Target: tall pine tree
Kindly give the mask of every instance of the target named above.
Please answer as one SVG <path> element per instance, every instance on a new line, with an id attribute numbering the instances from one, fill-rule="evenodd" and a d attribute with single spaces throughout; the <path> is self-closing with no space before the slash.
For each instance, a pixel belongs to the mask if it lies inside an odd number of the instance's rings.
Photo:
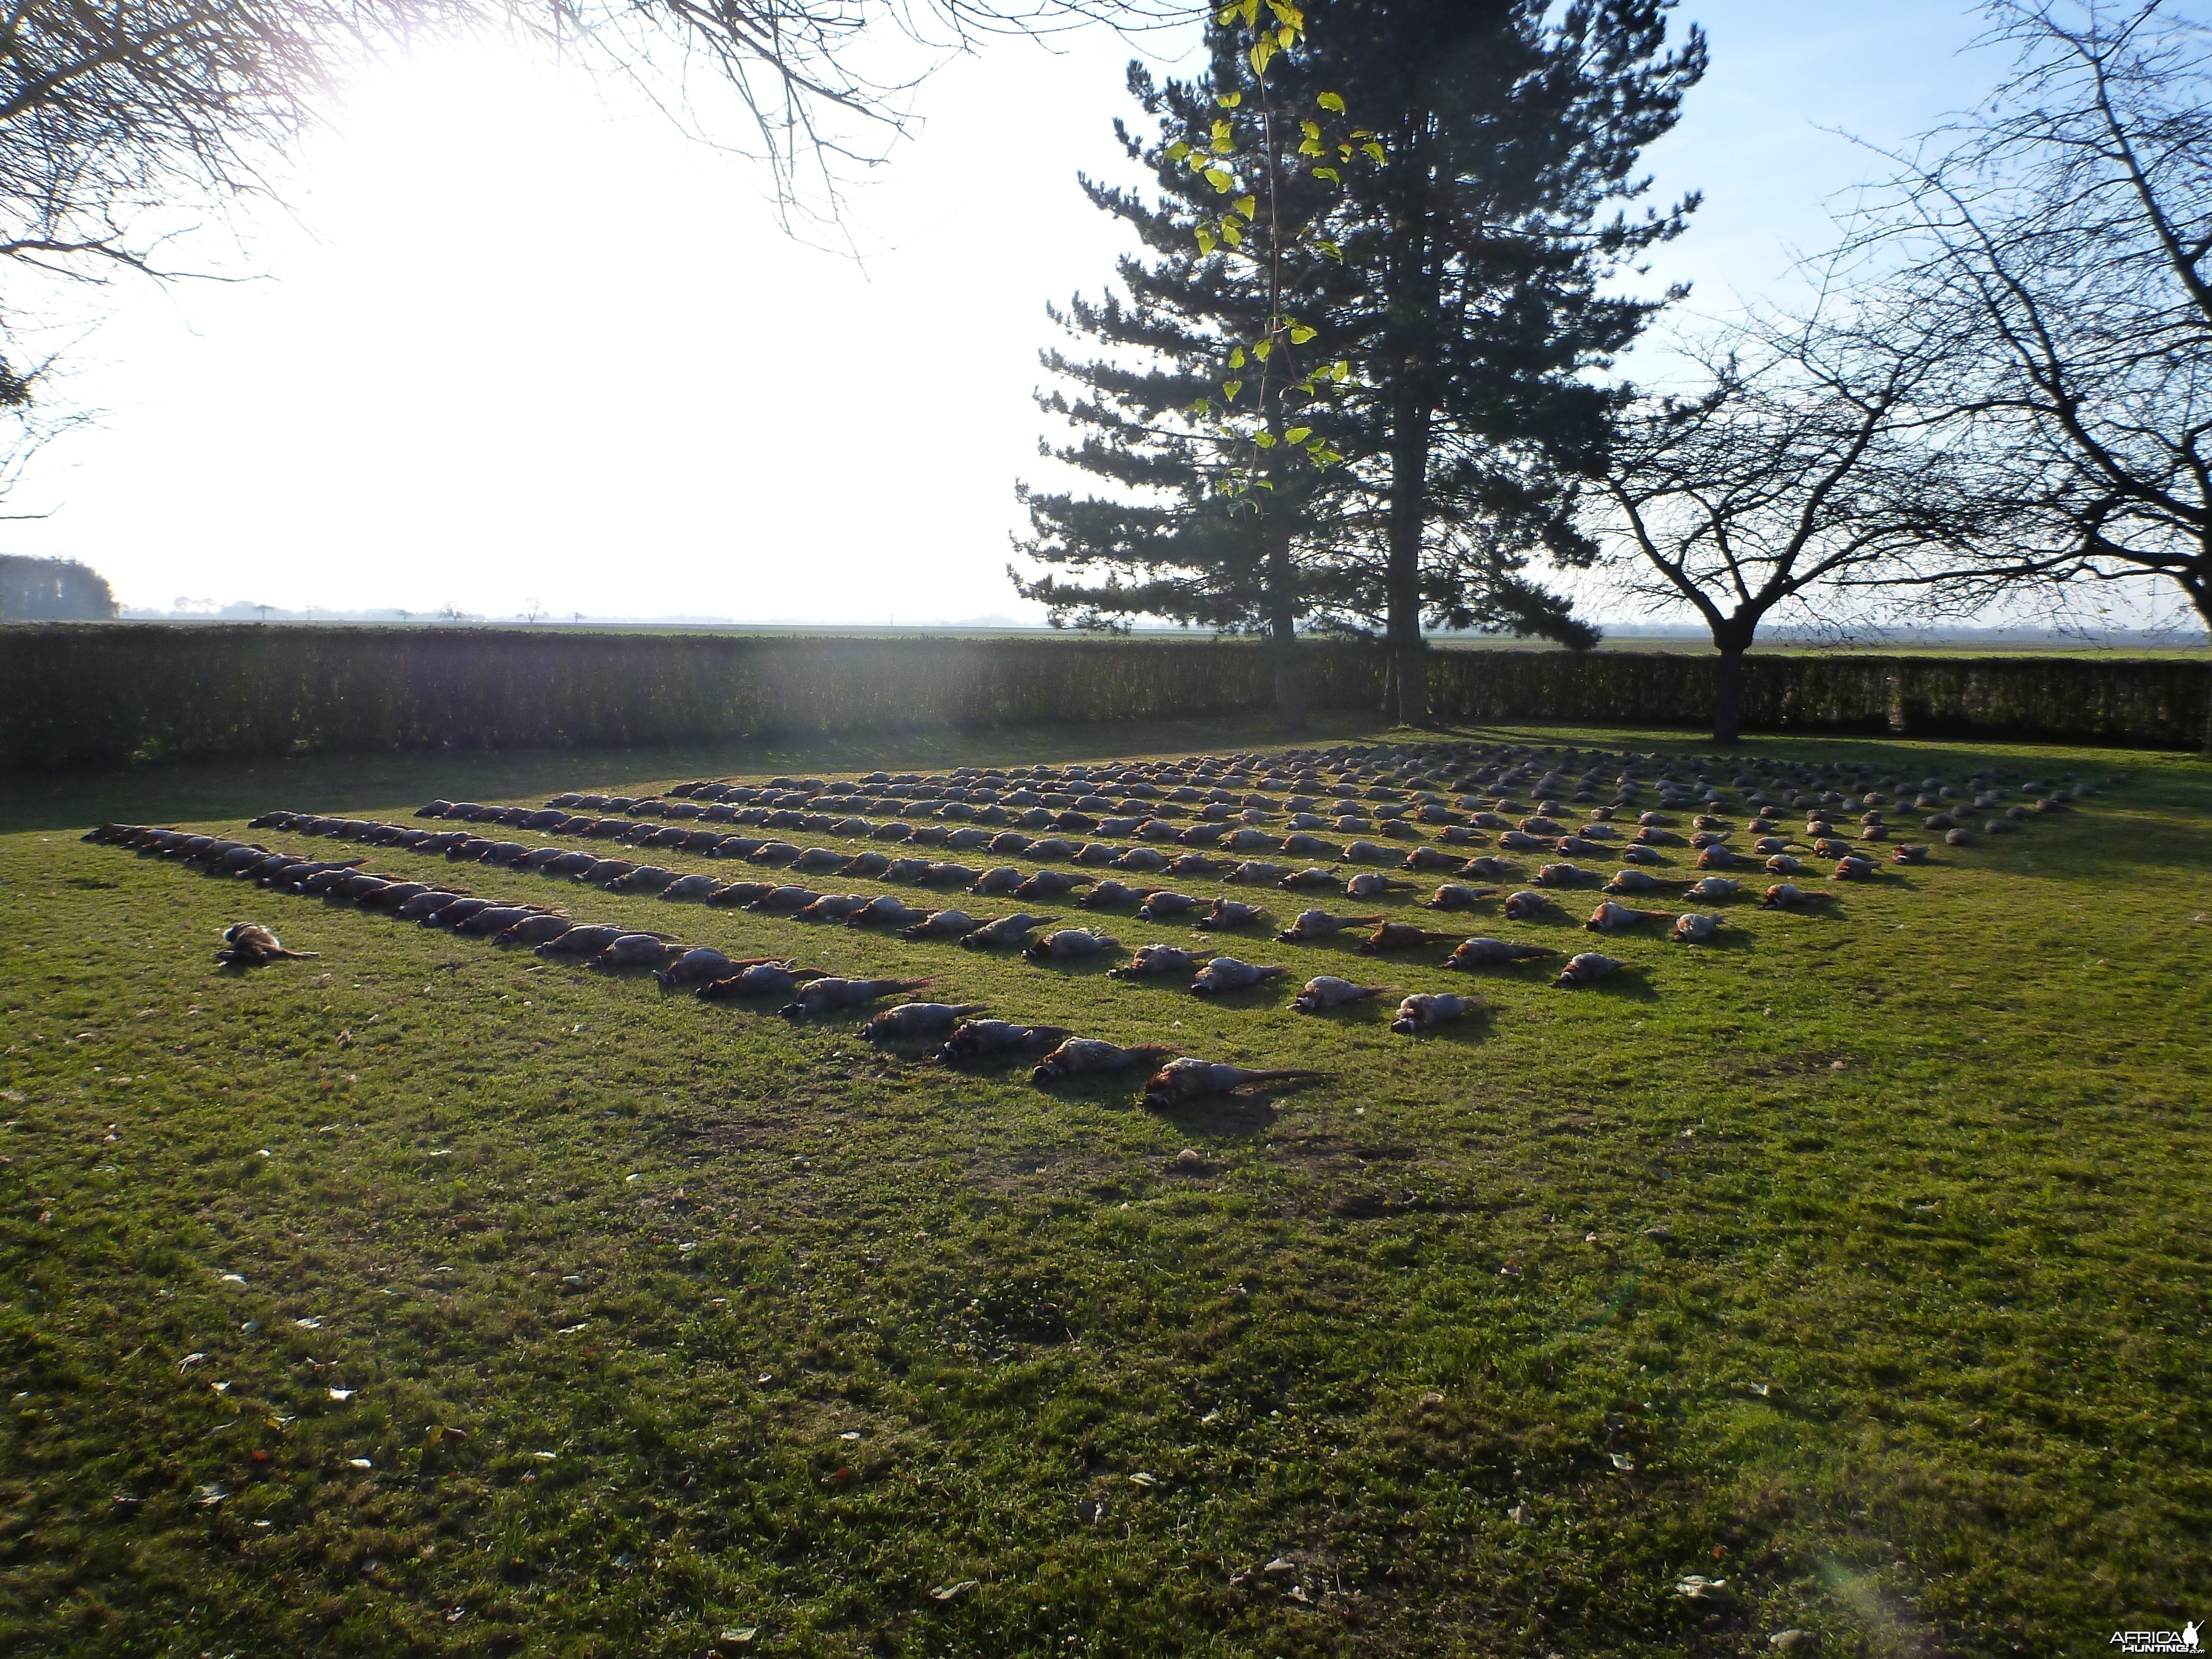
<path id="1" fill-rule="evenodd" d="M 1665 24 L 1674 0 L 1577 0 L 1560 9 L 1543 0 L 1322 0 L 1313 8 L 1312 47 L 1291 69 L 1336 88 L 1384 134 L 1390 165 L 1352 182 L 1357 230 L 1344 238 L 1347 271 L 1370 278 L 1375 292 L 1338 313 L 1339 347 L 1361 362 L 1365 394 L 1338 447 L 1361 459 L 1382 511 L 1378 553 L 1396 714 L 1410 724 L 1426 720 L 1423 622 L 1451 621 L 1499 564 L 1540 552 L 1564 564 L 1587 564 L 1595 551 L 1573 522 L 1578 489 L 1601 474 L 1621 392 L 1595 379 L 1637 335 L 1658 302 L 1607 292 L 1607 284 L 1651 246 L 1680 233 L 1696 198 L 1632 218 L 1627 210 L 1650 186 L 1636 172 L 1644 148 L 1671 129 L 1707 60 L 1699 30 L 1668 52 Z"/>
<path id="2" fill-rule="evenodd" d="M 1545 635 L 1579 647 L 1596 635 L 1525 573 L 1536 558 L 1583 564 L 1594 551 L 1573 526 L 1577 489 L 1601 467 L 1618 395 L 1589 378 L 1638 331 L 1653 304 L 1600 293 L 1605 281 L 1654 242 L 1677 233 L 1692 202 L 1633 222 L 1605 210 L 1644 191 L 1632 173 L 1642 147 L 1669 127 L 1705 63 L 1701 37 L 1665 52 L 1665 0 L 1586 0 L 1548 24 L 1540 0 L 1316 0 L 1307 39 L 1273 66 L 1272 100 L 1300 105 L 1330 89 L 1386 138 L 1383 164 L 1345 167 L 1340 194 L 1299 166 L 1281 181 L 1290 224 L 1322 217 L 1345 258 L 1326 258 L 1306 242 L 1284 252 L 1290 308 L 1317 331 L 1313 352 L 1357 364 L 1352 380 L 1316 410 L 1292 398 L 1257 411 L 1271 430 L 1310 424 L 1343 459 L 1319 471 L 1287 446 L 1267 451 L 1266 488 L 1226 497 L 1219 486 L 1233 463 L 1194 401 L 1218 392 L 1231 341 L 1248 338 L 1268 307 L 1251 261 L 1198 248 L 1193 230 L 1219 211 L 1216 191 L 1174 154 L 1225 118 L 1239 125 L 1238 149 L 1258 154 L 1259 86 L 1231 26 L 1216 25 L 1207 77 L 1158 87 L 1133 64 L 1130 88 L 1160 130 L 1149 147 L 1116 123 L 1125 149 L 1152 172 L 1156 200 L 1084 181 L 1094 202 L 1134 228 L 1147 252 L 1119 265 L 1129 300 L 1075 303 L 1060 320 L 1109 352 L 1082 362 L 1050 353 L 1046 364 L 1081 391 L 1044 399 L 1084 433 L 1060 457 L 1116 486 L 1113 496 L 1027 492 L 1034 532 L 1024 550 L 1094 580 L 1069 583 L 1050 575 L 1023 589 L 1081 622 L 1139 613 L 1267 632 L 1279 647 L 1279 684 L 1291 686 L 1295 628 L 1380 629 L 1391 643 L 1392 707 L 1405 719 L 1424 718 L 1423 624 Z"/>
<path id="3" fill-rule="evenodd" d="M 1299 625 L 1328 606 L 1334 568 L 1325 541 L 1330 506 L 1314 453 L 1327 453 L 1326 404 L 1300 389 L 1302 348 L 1273 324 L 1287 301 L 1303 301 L 1319 286 L 1342 187 L 1313 176 L 1298 154 L 1300 125 L 1272 102 L 1233 27 L 1218 22 L 1212 32 L 1212 70 L 1202 82 L 1157 85 L 1140 64 L 1129 67 L 1131 93 L 1159 125 L 1150 146 L 1116 120 L 1116 138 L 1154 174 L 1157 198 L 1082 179 L 1093 203 L 1132 226 L 1146 251 L 1118 263 L 1127 298 L 1076 299 L 1054 319 L 1109 355 L 1079 360 L 1048 351 L 1044 365 L 1078 390 L 1042 395 L 1041 404 L 1079 428 L 1078 443 L 1046 453 L 1114 486 L 1110 495 L 1021 489 L 1033 526 L 1023 551 L 1074 574 L 1015 580 L 1024 596 L 1048 602 L 1054 622 L 1105 627 L 1131 615 L 1149 615 L 1267 637 L 1274 659 L 1279 711 L 1287 725 L 1302 720 L 1295 648 Z M 1217 237 L 1228 212 L 1235 246 Z"/>

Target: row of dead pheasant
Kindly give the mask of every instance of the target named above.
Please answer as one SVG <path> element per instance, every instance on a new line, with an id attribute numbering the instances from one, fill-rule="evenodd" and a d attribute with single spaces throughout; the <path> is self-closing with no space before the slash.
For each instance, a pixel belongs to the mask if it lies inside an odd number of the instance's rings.
<path id="1" fill-rule="evenodd" d="M 779 957 L 734 959 L 716 949 L 677 945 L 663 936 L 613 925 L 580 924 L 538 907 L 509 905 L 362 872 L 362 859 L 318 860 L 215 837 L 143 826 L 106 825 L 86 839 L 185 861 L 202 870 L 453 931 L 606 969 L 653 969 L 666 989 L 689 988 L 709 1002 L 789 996 L 781 1012 L 793 1018 L 859 1006 L 926 985 L 927 981 L 840 979 Z M 1361 948 L 1364 954 L 1456 940 L 1446 966 L 1469 970 L 1560 954 L 1547 947 L 1438 933 L 1376 917 L 1337 918 L 1310 910 L 1283 939 L 1313 939 L 1357 922 L 1377 924 Z M 1204 956 L 1173 945 L 1145 945 L 1110 975 L 1128 979 L 1183 975 L 1192 994 L 1207 997 L 1244 989 L 1289 975 L 1290 969 Z M 1480 999 L 1448 994 L 1407 997 L 1392 1027 L 1410 1035 L 1484 1007 Z M 1032 961 L 1081 959 L 1120 948 L 1118 941 L 1088 929 L 1064 929 L 1045 935 L 1024 950 Z M 1383 994 L 1389 989 L 1324 975 L 1309 981 L 1291 1005 L 1297 1012 L 1316 1012 Z M 228 937 L 219 960 L 248 965 L 288 955 L 265 929 L 253 929 L 241 939 Z M 1022 915 L 962 933 L 960 942 L 1011 943 L 1054 919 Z M 1571 961 L 1558 983 L 1580 987 L 1607 975 L 1621 964 L 1593 952 Z M 939 1011 L 949 1005 L 915 1005 L 921 1011 Z M 899 1013 L 908 1023 L 923 1015 Z"/>
<path id="2" fill-rule="evenodd" d="M 498 942 L 526 945 L 539 934 L 538 954 L 585 958 L 586 965 L 609 970 L 652 969 L 665 989 L 691 988 L 708 1002 L 787 996 L 781 1012 L 794 1021 L 859 1008 L 927 987 L 928 979 L 848 979 L 799 968 L 787 958 L 732 958 L 717 949 L 685 946 L 614 926 L 580 926 L 528 907 L 503 907 L 361 872 L 362 860 L 319 860 L 220 838 L 149 826 L 107 824 L 87 834 L 86 841 L 179 860 L 204 872 L 371 909 Z M 986 1005 L 909 1001 L 877 1014 L 862 1029 L 874 1042 L 939 1042 L 939 1058 L 954 1065 L 1056 1042 L 1031 1073 L 1042 1083 L 1151 1066 L 1143 1100 L 1159 1109 L 1260 1085 L 1310 1080 L 1322 1074 L 1307 1070 L 1242 1067 L 1184 1056 L 1155 1044 L 1124 1047 L 1054 1028 L 981 1018 Z M 225 929 L 218 964 L 244 968 L 313 955 L 288 949 L 270 929 L 244 922 Z M 1410 998 L 1399 1023 L 1411 1029 L 1480 1006 L 1473 998 Z M 1380 990 L 1317 979 L 1300 1000 L 1308 1007 L 1333 1006 Z M 1261 969 L 1247 983 L 1286 971 Z"/>
<path id="3" fill-rule="evenodd" d="M 1043 788 L 1103 787 L 1094 779 L 1111 774 L 1121 787 L 1144 793 L 1147 771 L 1164 783 L 1180 783 L 1186 769 L 1199 781 L 1307 790 L 1322 787 L 1318 765 L 1331 764 L 1339 780 L 1329 793 L 1362 798 L 1358 810 L 1392 817 L 1385 833 L 1410 834 L 1409 812 L 1437 829 L 1438 847 L 1413 848 L 1404 862 L 1413 871 L 1452 868 L 1476 830 L 1496 832 L 1504 848 L 1579 854 L 1617 850 L 1629 866 L 1662 862 L 1657 847 L 1687 844 L 1707 872 L 1756 862 L 1727 847 L 1728 826 L 1713 817 L 1726 803 L 1702 777 L 1691 785 L 1680 781 L 1669 763 L 1653 782 L 1660 806 L 1673 810 L 1704 808 L 1686 838 L 1673 833 L 1656 812 L 1639 811 L 1634 840 L 1615 848 L 1620 831 L 1610 822 L 1616 806 L 1638 806 L 1637 756 L 1583 755 L 1592 764 L 1573 792 L 1576 801 L 1593 801 L 1579 832 L 1552 818 L 1570 781 L 1549 762 L 1539 776 L 1536 760 L 1558 752 L 1521 746 L 1447 745 L 1405 750 L 1341 750 L 1305 756 L 1208 757 L 1106 769 L 1068 768 L 1066 782 L 1045 781 L 1059 768 L 1015 769 L 1015 777 L 966 768 L 975 781 L 1011 783 L 1030 772 Z M 841 981 L 780 960 L 736 963 L 715 951 L 688 951 L 658 935 L 578 926 L 538 907 L 502 907 L 413 884 L 360 873 L 360 860 L 320 863 L 270 854 L 258 847 L 155 830 L 183 850 L 161 849 L 198 860 L 213 850 L 216 865 L 232 868 L 270 860 L 289 874 L 313 864 L 306 879 L 287 884 L 403 913 L 413 905 L 423 924 L 489 934 L 514 944 L 533 943 L 546 955 L 579 955 L 595 949 L 604 966 L 653 966 L 673 985 L 712 972 L 696 989 L 711 1000 L 746 992 L 717 990 L 727 980 L 744 981 L 750 991 L 793 997 L 786 1010 L 799 1018 L 820 1006 L 858 1006 L 922 983 L 900 981 Z M 962 814 L 965 805 L 852 799 L 858 787 L 778 778 L 762 787 L 700 783 L 677 786 L 662 799 L 565 795 L 537 810 L 435 802 L 418 814 L 559 833 L 621 836 L 625 842 L 710 852 L 817 867 L 931 883 L 956 878 L 981 892 L 1012 891 L 1024 896 L 1055 896 L 1089 883 L 1093 890 L 1077 902 L 1092 907 L 1133 899 L 1144 921 L 1190 914 L 1197 902 L 1187 896 L 1044 870 L 1028 876 L 1010 868 L 979 872 L 955 864 L 885 858 L 880 854 L 845 854 L 694 830 L 640 825 L 633 821 L 580 820 L 564 809 L 576 805 L 627 811 L 635 817 L 726 818 L 738 813 L 731 801 L 740 794 L 772 801 L 778 787 L 846 790 L 841 804 L 852 810 L 898 805 L 902 813 Z M 279 812 L 256 823 L 495 863 L 515 864 L 597 882 L 620 891 L 659 891 L 664 897 L 742 902 L 760 909 L 791 909 L 812 920 L 845 920 L 854 926 L 894 922 L 912 938 L 953 937 L 978 945 L 1018 943 L 1057 917 L 1022 915 L 977 921 L 959 910 L 921 911 L 893 896 L 827 896 L 779 884 L 725 884 L 623 860 L 492 841 L 465 831 L 426 831 L 349 819 Z M 1861 842 L 1885 841 L 1891 832 L 1877 806 L 1896 799 L 1868 789 L 1862 799 L 1837 794 L 1833 785 L 1855 781 L 1843 768 L 1774 767 L 1778 789 L 1789 781 L 1793 803 L 1807 806 L 1809 851 L 1837 860 L 1835 879 L 1866 879 L 1875 873 L 1875 863 L 1833 835 L 1833 806 L 1867 807 L 1858 831 Z M 1164 945 L 1146 947 L 1115 975 L 1186 974 L 1195 994 L 1212 994 L 1283 976 L 1289 969 L 1248 964 L 1230 957 L 1206 961 L 1197 953 Z M 914 1035 L 932 1021 L 957 1022 L 968 1048 L 1001 1036 L 1014 1042 L 1060 1034 L 998 1022 L 965 1019 L 977 1009 L 967 1005 L 908 1004 L 871 1022 L 872 1036 Z M 1097 862 L 1115 861 L 1127 869 L 1158 861 L 1179 873 L 1208 873 L 1221 867 L 1194 849 L 1170 861 L 1146 847 L 1126 849 L 1014 837 L 1018 850 L 1002 836 L 988 838 L 994 849 Z M 1321 938 L 1355 925 L 1376 928 L 1361 948 L 1370 952 L 1455 939 L 1374 916 L 1339 917 L 1310 909 L 1278 937 L 1287 941 Z M 1502 795 L 1485 807 L 1462 794 L 1454 812 L 1431 790 L 1438 781 L 1413 774 L 1452 766 L 1480 771 L 1478 781 L 1494 786 L 1527 782 L 1537 797 L 1536 811 L 1513 823 L 1502 815 L 1523 809 Z M 1717 916 L 1639 909 L 1608 901 L 1599 904 L 1584 926 L 1606 933 L 1663 921 L 1685 942 L 1703 943 L 1723 925 Z M 1734 896 L 1739 884 L 1711 874 L 1692 882 L 1666 880 L 1639 868 L 1622 868 L 1605 884 L 1608 893 L 1625 895 L 1673 887 L 1699 902 Z M 1769 873 L 1791 874 L 1802 866 L 1768 817 L 1771 804 L 1755 793 L 1744 798 L 1759 813 L 1746 828 L 1758 836 L 1752 851 L 1766 860 Z M 1476 969 L 1557 952 L 1540 947 L 1479 939 L 1459 940 L 1446 965 Z M 1092 956 L 1119 948 L 1118 942 L 1086 929 L 1062 929 L 1039 939 L 1025 951 L 1033 959 Z M 1483 1006 L 1477 999 L 1444 996 L 1407 998 L 1394 1026 L 1416 1031 Z M 1228 872 L 1226 881 L 1272 881 L 1287 888 L 1339 884 L 1338 872 L 1317 868 L 1301 872 L 1247 859 Z M 1379 994 L 1385 989 L 1326 975 L 1310 981 L 1292 1006 L 1307 1012 Z M 2021 817 L 2063 805 L 2070 792 L 2028 783 L 2019 786 L 2035 803 L 2006 808 L 2008 819 L 1991 819 L 1988 831 L 2000 833 Z M 1285 850 L 1326 852 L 1347 861 L 1395 857 L 1393 849 L 1358 841 L 1339 849 L 1296 835 L 1285 840 Z M 1426 902 L 1434 909 L 1468 909 L 1495 896 L 1497 890 L 1448 882 Z M 878 773 L 860 784 L 921 796 L 964 794 L 965 790 L 933 787 L 961 780 L 957 771 L 952 780 L 892 779 Z M 1559 978 L 1561 985 L 1586 985 L 1616 970 L 1621 964 L 1595 952 L 1576 957 Z M 1534 878 L 1536 888 L 1554 890 L 1597 882 L 1601 878 L 1569 862 L 1544 865 Z M 1218 897 L 1198 926 L 1235 927 L 1259 921 L 1263 914 L 1255 907 Z M 225 951 L 248 962 L 264 951 L 287 954 L 267 931 L 248 927 L 240 939 L 227 940 Z M 1592 782 L 1605 763 L 1615 758 L 1625 766 L 1613 807 L 1596 804 Z M 1502 908 L 1510 920 L 1539 914 L 1554 902 L 1547 890 L 1510 895 Z M 1363 870 L 1344 884 L 1348 897 L 1371 897 L 1405 884 Z M 1761 902 L 1772 908 L 1811 903 L 1824 896 L 1784 882 L 1769 888 Z M 1994 775 L 1979 774 L 1968 784 L 1975 809 L 1999 805 L 2004 794 Z M 1457 866 L 1453 873 L 1484 880 L 1500 880 L 1510 872 L 1500 860 L 1483 856 Z M 1957 792 L 1929 778 L 1915 805 L 1924 809 L 1966 800 Z M 1925 823 L 1955 846 L 1969 838 L 1949 813 L 1939 811 Z M 1248 824 L 1274 811 L 1265 796 L 1245 795 L 1239 815 Z M 1925 861 L 1927 848 L 1909 844 L 1891 848 L 1893 861 L 1904 865 Z M 848 817 L 833 826 L 850 834 L 891 829 Z M 1226 817 L 1231 807 L 1218 787 L 1202 812 Z M 1338 800 L 1339 827 L 1351 823 L 1351 803 Z M 1077 1052 L 1148 1054 L 1096 1044 Z M 1237 769 L 1264 767 L 1272 775 L 1240 778 Z M 1367 802 L 1401 799 L 1420 805 L 1367 805 Z M 1212 845 L 1214 824 L 1194 827 Z M 1798 791 L 1826 784 L 1826 793 L 1808 796 Z M 1740 776 L 1731 781 L 1740 788 L 1762 780 Z M 1303 833 L 1309 825 L 1294 814 L 1291 828 Z M 1181 799 L 1198 792 L 1182 787 L 1172 793 Z M 1146 829 L 1167 831 L 1173 827 L 1154 822 Z M 975 832 L 934 830 L 938 837 Z M 1078 797 L 1078 805 L 1107 805 Z M 1306 805 L 1294 795 L 1285 807 Z M 1465 778 L 1449 787 L 1474 787 Z M 1063 1067 L 1083 1063 L 1064 1057 Z"/>

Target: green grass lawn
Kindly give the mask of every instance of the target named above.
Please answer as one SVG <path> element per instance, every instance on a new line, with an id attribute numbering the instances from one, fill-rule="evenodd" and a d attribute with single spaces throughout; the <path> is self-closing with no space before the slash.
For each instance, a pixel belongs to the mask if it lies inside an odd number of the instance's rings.
<path id="1" fill-rule="evenodd" d="M 859 1042 L 853 1018 L 805 1026 L 78 842 L 102 818 L 237 830 L 274 805 L 400 818 L 432 795 L 499 801 L 696 776 L 1225 750 L 1267 741 L 1261 725 L 1044 731 L 672 752 L 324 759 L 9 782 L 0 803 L 0 1131 L 1 1650 L 21 1654 L 1579 1655 L 1747 1654 L 1796 1629 L 1829 1655 L 2103 1654 L 2112 1632 L 2212 1613 L 2207 1325 L 2212 769 L 2192 757 L 1776 738 L 1748 749 L 1957 775 L 1978 765 L 2134 775 L 2130 786 L 1803 915 L 1732 906 L 1723 945 L 1608 943 L 1639 970 L 1588 993 L 1554 991 L 1544 963 L 1467 981 L 1426 949 L 1384 960 L 1248 936 L 1224 948 L 1298 973 L 1223 1002 L 996 956 L 375 853 L 371 864 L 831 969 L 935 975 L 940 998 L 1243 1064 L 1320 1067 L 1326 1084 L 1172 1117 L 1138 1110 L 1134 1077 L 1046 1092 L 1015 1062 L 959 1072 Z M 1305 975 L 1334 971 L 1415 990 L 1482 989 L 1494 1012 L 1418 1042 L 1389 1034 L 1382 1006 L 1308 1019 L 1286 1006 Z M 210 963 L 220 927 L 252 918 L 320 957 L 234 976 Z M 1465 930 L 1595 943 L 1565 921 L 1510 930 L 1485 910 Z M 1701 1605 L 1675 1589 L 1687 1574 L 1725 1580 L 1733 1601 Z M 1571 741 L 1697 750 L 1642 735 L 1576 731 Z M 1191 931 L 1106 922 L 1129 945 Z"/>

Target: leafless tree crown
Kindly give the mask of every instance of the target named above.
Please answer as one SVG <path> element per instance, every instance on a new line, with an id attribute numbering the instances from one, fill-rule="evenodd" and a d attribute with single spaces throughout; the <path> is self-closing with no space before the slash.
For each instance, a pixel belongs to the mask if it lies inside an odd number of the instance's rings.
<path id="1" fill-rule="evenodd" d="M 1656 605 L 1686 605 L 1704 619 L 1723 653 L 1741 652 L 1777 612 L 1818 622 L 1838 602 L 1863 611 L 1869 592 L 1916 568 L 1930 548 L 1964 544 L 1973 534 L 1955 460 L 1936 441 L 1942 411 L 1927 401 L 1942 353 L 1896 349 L 1895 319 L 1862 305 L 1841 319 L 1749 316 L 1702 354 L 1707 385 L 1696 395 L 1644 397 L 1624 420 L 1597 526 L 1613 548 L 1625 586 Z"/>
<path id="2" fill-rule="evenodd" d="M 1998 0 L 1991 42 L 2015 52 L 2014 70 L 1992 100 L 1907 158 L 1855 228 L 1854 246 L 1889 272 L 1915 334 L 1944 342 L 1942 396 L 1953 410 L 1952 445 L 1974 458 L 1987 501 L 2010 507 L 2007 535 L 1923 577 L 1932 586 L 1985 600 L 2025 587 L 2069 588 L 2084 580 L 2170 578 L 2212 624 L 2212 30 L 2165 0 L 2116 7 L 2094 0 Z"/>
<path id="3" fill-rule="evenodd" d="M 906 94 L 934 62 L 990 34 L 1048 33 L 1099 18 L 1133 27 L 1175 21 L 1193 9 L 1175 0 L 557 0 L 545 8 L 494 0 L 125 0 L 97 7 L 70 0 L 13 0 L 0 27 L 0 252 L 80 274 L 148 259 L 131 225 L 144 211 L 257 188 L 268 164 L 327 111 L 341 82 L 365 61 L 427 40 L 495 35 L 555 51 L 589 70 L 630 77 L 702 136 L 760 157 L 785 205 L 809 196 L 832 207 L 849 167 L 872 165 L 910 122 Z"/>

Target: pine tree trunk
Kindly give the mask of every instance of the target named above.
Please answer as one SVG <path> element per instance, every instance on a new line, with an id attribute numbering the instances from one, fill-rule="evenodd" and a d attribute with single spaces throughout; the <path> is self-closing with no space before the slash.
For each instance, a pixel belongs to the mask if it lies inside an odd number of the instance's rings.
<path id="1" fill-rule="evenodd" d="M 1401 724 L 1425 726 L 1430 718 L 1425 694 L 1425 645 L 1421 632 L 1421 558 L 1430 443 L 1428 411 L 1410 386 L 1402 387 L 1395 416 L 1386 572 L 1386 638 L 1390 659 L 1392 697 L 1389 708 Z"/>
<path id="2" fill-rule="evenodd" d="M 1277 533 L 1267 553 L 1267 571 L 1269 635 L 1279 723 L 1287 731 L 1303 731 L 1307 721 L 1296 629 L 1298 605 L 1296 573 L 1287 530 Z"/>
<path id="3" fill-rule="evenodd" d="M 1428 123 L 1417 113 L 1405 124 L 1389 173 L 1395 198 L 1383 275 L 1389 320 L 1384 350 L 1391 408 L 1390 477 L 1385 570 L 1385 633 L 1391 665 L 1392 712 L 1401 725 L 1425 726 L 1428 720 L 1421 615 L 1421 554 L 1425 520 L 1432 409 L 1429 382 L 1434 355 L 1431 337 L 1440 300 L 1429 240 Z"/>
<path id="4" fill-rule="evenodd" d="M 1715 696 L 1714 738 L 1717 744 L 1732 747 L 1739 741 L 1744 689 L 1744 648 L 1741 645 L 1723 644 L 1714 672 Z"/>
<path id="5" fill-rule="evenodd" d="M 1278 637 L 1270 643 L 1273 659 L 1273 677 L 1278 722 L 1285 732 L 1300 732 L 1306 728 L 1306 711 L 1295 633 L 1286 638 Z"/>

